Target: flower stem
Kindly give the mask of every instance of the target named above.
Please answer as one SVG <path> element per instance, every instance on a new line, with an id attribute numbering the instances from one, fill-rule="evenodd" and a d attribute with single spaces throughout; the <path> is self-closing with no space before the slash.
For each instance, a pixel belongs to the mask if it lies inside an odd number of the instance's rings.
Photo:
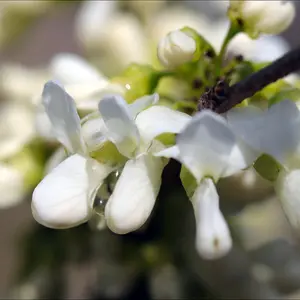
<path id="1" fill-rule="evenodd" d="M 221 49 L 218 56 L 217 55 L 216 66 L 216 72 L 217 76 L 220 76 L 221 72 L 222 65 L 225 53 L 228 45 L 234 36 L 240 32 L 240 30 L 239 26 L 236 25 L 238 24 L 231 23 L 226 36 L 221 47 Z"/>

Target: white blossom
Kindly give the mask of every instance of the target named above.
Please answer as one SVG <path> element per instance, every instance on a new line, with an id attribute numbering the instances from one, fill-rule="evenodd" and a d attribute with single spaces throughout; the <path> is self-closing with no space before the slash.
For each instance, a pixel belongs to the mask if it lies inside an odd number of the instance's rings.
<path id="1" fill-rule="evenodd" d="M 297 208 L 300 204 L 300 200 L 298 192 L 298 186 L 300 182 L 300 134 L 299 130 L 300 126 L 300 113 L 295 103 L 289 100 L 285 100 L 271 106 L 268 110 L 263 111 L 254 107 L 235 108 L 227 113 L 227 118 L 231 127 L 243 140 L 260 153 L 265 153 L 272 156 L 277 162 L 281 164 L 282 168 L 274 184 L 275 190 L 282 204 L 283 209 L 294 228 L 299 229 L 299 212 Z"/>
<path id="2" fill-rule="evenodd" d="M 106 96 L 99 103 L 99 110 L 105 124 L 105 133 L 108 139 L 115 144 L 119 151 L 129 159 L 126 163 L 105 209 L 105 217 L 109 228 L 116 233 L 124 234 L 139 228 L 146 222 L 154 206 L 161 182 L 161 176 L 165 161 L 160 157 L 154 156 L 151 154 L 164 146 L 154 139 L 162 133 L 176 133 L 180 132 L 185 124 L 190 120 L 190 116 L 180 112 L 161 106 L 152 106 L 137 114 L 142 108 L 138 100 L 129 105 L 125 101 L 122 97 L 116 96 Z M 147 103 L 147 98 L 144 98 L 144 104 Z"/>
<path id="3" fill-rule="evenodd" d="M 53 82 L 49 82 L 45 84 L 43 95 L 43 103 L 57 139 L 64 145 L 70 156 L 59 164 L 52 170 L 46 176 L 38 185 L 33 192 L 32 201 L 32 210 L 34 218 L 40 223 L 48 227 L 55 228 L 69 228 L 80 224 L 88 220 L 91 216 L 93 212 L 93 202 L 97 191 L 105 179 L 114 168 L 109 165 L 104 165 L 89 157 L 88 149 L 81 131 L 80 119 L 76 109 L 75 103 L 71 96 L 59 85 Z"/>
<path id="4" fill-rule="evenodd" d="M 217 182 L 219 178 L 231 175 L 247 167 L 253 162 L 256 157 L 256 153 L 249 148 L 241 141 L 237 139 L 224 118 L 210 111 L 204 110 L 195 115 L 181 132 L 177 138 L 176 145 L 155 154 L 176 158 L 192 173 L 197 183 L 197 187 L 191 199 L 195 211 L 196 219 L 196 246 L 199 253 L 203 258 L 210 259 L 218 258 L 228 253 L 231 247 L 231 238 L 224 218 L 219 209 L 219 199 L 213 182 Z"/>

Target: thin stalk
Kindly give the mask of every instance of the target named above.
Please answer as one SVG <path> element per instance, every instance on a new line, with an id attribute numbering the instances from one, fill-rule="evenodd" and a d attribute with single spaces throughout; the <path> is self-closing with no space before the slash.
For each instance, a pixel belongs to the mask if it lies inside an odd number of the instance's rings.
<path id="1" fill-rule="evenodd" d="M 226 36 L 221 47 L 221 49 L 217 58 L 216 65 L 216 74 L 220 75 L 223 61 L 226 50 L 229 43 L 235 35 L 239 33 L 240 32 L 240 28 L 236 25 L 237 24 L 231 23 Z"/>

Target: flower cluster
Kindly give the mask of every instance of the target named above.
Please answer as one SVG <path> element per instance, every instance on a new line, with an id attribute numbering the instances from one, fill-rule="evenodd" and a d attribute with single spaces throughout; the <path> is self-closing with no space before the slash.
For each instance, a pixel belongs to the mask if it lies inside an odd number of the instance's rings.
<path id="1" fill-rule="evenodd" d="M 255 39 L 261 33 L 270 34 L 278 33 L 287 28 L 294 16 L 294 4 L 278 2 L 268 6 L 267 1 L 230 1 L 228 12 L 231 25 L 219 51 L 197 31 L 189 27 L 176 28 L 158 42 L 157 57 L 160 63 L 158 70 L 148 65 L 131 64 L 122 74 L 109 80 L 98 73 L 77 57 L 58 57 L 53 63 L 52 74 L 55 80 L 46 82 L 41 98 L 43 118 L 47 119 L 53 134 L 62 147 L 58 148 L 58 154 L 47 171 L 45 176 L 35 188 L 32 198 L 32 213 L 37 221 L 47 227 L 61 229 L 73 227 L 88 221 L 96 216 L 104 219 L 107 226 L 115 233 L 124 234 L 137 230 L 145 224 L 151 214 L 162 183 L 162 173 L 171 158 L 181 162 L 181 180 L 194 209 L 196 224 L 196 249 L 204 259 L 216 259 L 228 253 L 232 245 L 232 238 L 227 221 L 220 208 L 219 197 L 216 186 L 220 179 L 233 175 L 252 166 L 263 176 L 274 183 L 275 190 L 292 225 L 299 227 L 298 179 L 300 175 L 300 136 L 298 132 L 300 113 L 296 103 L 300 98 L 299 88 L 282 79 L 242 104 L 221 115 L 207 109 L 197 111 L 199 97 L 211 86 L 221 87 L 225 79 L 232 85 L 264 66 L 236 57 L 226 57 L 229 43 L 238 33 L 244 33 Z M 226 98 L 222 89 L 216 88 L 217 102 Z M 99 212 L 99 200 L 108 194 L 107 201 L 101 201 L 103 212 Z M 281 13 L 280 19 L 272 17 L 279 9 Z M 117 174 L 113 185 L 110 177 Z M 229 62 L 224 65 L 225 57 Z"/>

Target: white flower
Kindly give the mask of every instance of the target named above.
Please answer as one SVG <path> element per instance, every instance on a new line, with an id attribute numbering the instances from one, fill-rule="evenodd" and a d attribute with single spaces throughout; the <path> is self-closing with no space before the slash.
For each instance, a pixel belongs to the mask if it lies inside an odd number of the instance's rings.
<path id="1" fill-rule="evenodd" d="M 161 63 L 166 67 L 173 68 L 185 63 L 193 60 L 196 50 L 196 43 L 194 39 L 186 33 L 180 30 L 176 30 L 167 34 L 159 43 L 157 53 Z"/>
<path id="2" fill-rule="evenodd" d="M 247 167 L 253 162 L 256 157 L 256 153 L 247 148 L 242 141 L 238 140 L 230 129 L 224 118 L 210 111 L 205 110 L 196 114 L 179 135 L 175 145 L 156 154 L 175 158 L 184 164 L 187 169 L 192 173 L 197 182 L 198 186 L 191 199 L 195 212 L 197 225 L 196 242 L 196 246 L 199 253 L 203 258 L 210 259 L 217 258 L 227 254 L 231 247 L 231 238 L 225 221 L 219 209 L 219 200 L 213 182 L 217 182 L 220 177 L 225 177 L 233 174 Z"/>
<path id="3" fill-rule="evenodd" d="M 266 1 L 230 0 L 230 6 L 229 11 L 231 11 L 239 18 L 244 22 L 246 29 L 255 34 L 265 33 L 268 34 L 278 34 L 286 29 L 292 22 L 295 16 L 295 9 L 294 4 L 290 1 Z"/>
<path id="4" fill-rule="evenodd" d="M 296 163 L 294 159 L 296 158 L 300 139 L 299 141 L 300 134 L 298 128 L 300 120 L 299 110 L 294 102 L 287 100 L 285 100 L 275 104 L 265 111 L 253 106 L 234 108 L 227 112 L 227 120 L 232 130 L 249 145 L 261 153 L 265 153 L 271 155 L 279 162 L 289 168 L 294 167 Z"/>
<path id="5" fill-rule="evenodd" d="M 261 153 L 265 153 L 270 155 L 276 159 L 283 167 L 274 183 L 275 190 L 282 204 L 284 210 L 287 216 L 294 228 L 299 229 L 300 222 L 298 208 L 300 204 L 300 200 L 298 190 L 298 186 L 300 183 L 300 130 L 300 113 L 295 103 L 289 100 L 285 100 L 275 104 L 265 111 L 253 107 L 235 108 L 227 113 L 227 119 L 232 129 L 247 143 L 252 147 Z"/>
<path id="6" fill-rule="evenodd" d="M 111 166 L 98 163 L 98 162 L 88 156 L 88 150 L 81 130 L 80 119 L 76 110 L 75 102 L 65 91 L 62 87 L 52 82 L 45 83 L 43 94 L 43 102 L 44 106 L 58 140 L 64 145 L 70 156 L 53 169 L 39 184 L 34 190 L 32 198 L 32 207 L 33 215 L 38 222 L 48 227 L 55 228 L 67 228 L 75 226 L 88 220 L 91 216 L 93 212 L 93 202 L 97 191 L 105 179 L 113 169 Z"/>
<path id="7" fill-rule="evenodd" d="M 108 227 L 113 231 L 117 233 L 124 234 L 139 228 L 146 222 L 153 208 L 161 183 L 161 175 L 165 162 L 161 157 L 154 157 L 152 153 L 163 146 L 154 138 L 163 133 L 176 133 L 180 132 L 185 124 L 190 120 L 190 116 L 180 112 L 174 111 L 166 107 L 158 106 L 152 106 L 138 114 L 136 113 L 141 111 L 141 106 L 138 101 L 128 105 L 122 97 L 116 96 L 106 96 L 99 103 L 99 110 L 105 124 L 105 133 L 108 139 L 113 142 L 121 153 L 129 158 L 125 165 L 112 194 L 105 209 L 105 215 Z M 144 97 L 144 100 L 150 100 Z"/>

